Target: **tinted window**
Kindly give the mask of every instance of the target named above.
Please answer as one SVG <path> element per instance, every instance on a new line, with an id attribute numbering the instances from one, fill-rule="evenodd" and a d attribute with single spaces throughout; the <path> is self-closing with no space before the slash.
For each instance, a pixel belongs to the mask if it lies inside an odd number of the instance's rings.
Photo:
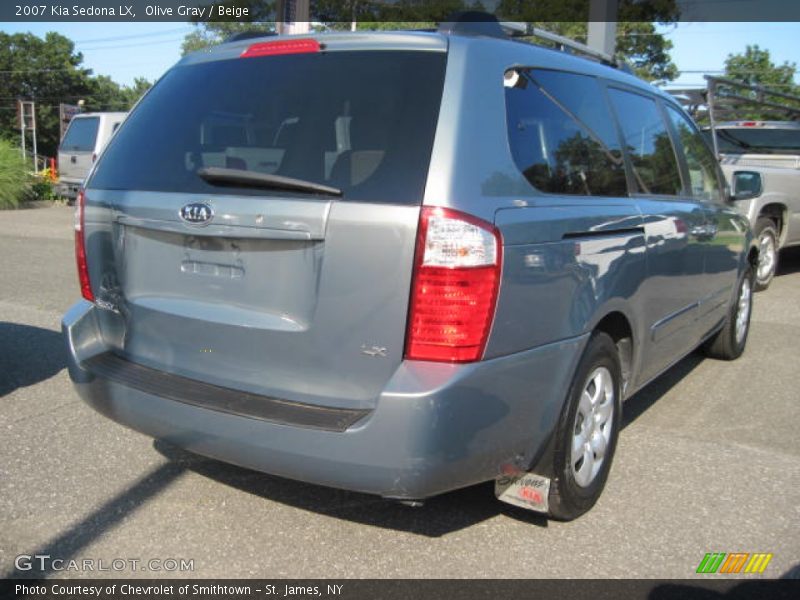
<path id="1" fill-rule="evenodd" d="M 688 170 L 692 196 L 712 201 L 720 201 L 720 192 L 716 172 L 716 161 L 701 135 L 687 117 L 672 107 L 668 107 L 667 111 L 672 121 L 680 139 Z"/>
<path id="2" fill-rule="evenodd" d="M 507 124 L 510 147 L 516 164 L 531 184 L 541 191 L 550 193 L 607 196 L 627 195 L 624 165 L 619 144 L 602 90 L 594 78 L 577 74 L 540 70 L 517 71 L 518 79 L 513 87 L 506 87 Z"/>
<path id="3" fill-rule="evenodd" d="M 146 95 L 111 142 L 90 184 L 95 188 L 216 193 L 221 191 L 196 175 L 199 168 L 210 167 L 240 169 L 295 178 L 340 188 L 346 200 L 421 204 L 441 98 L 445 63 L 444 53 L 418 52 L 324 52 L 320 53 L 224 60 L 174 68 Z M 269 190 L 234 188 L 234 193 L 269 194 Z"/>
<path id="4" fill-rule="evenodd" d="M 624 141 L 632 162 L 635 178 L 641 193 L 650 194 L 679 195 L 682 190 L 682 185 L 675 153 L 664 121 L 654 99 L 616 89 L 609 89 L 611 100 L 618 116 L 623 131 Z"/>
<path id="5" fill-rule="evenodd" d="M 87 117 L 83 118 L 74 118 L 70 124 L 64 138 L 61 143 L 60 150 L 65 151 L 80 151 L 93 152 L 95 148 L 95 144 L 99 123 L 99 118 L 95 117 Z"/>

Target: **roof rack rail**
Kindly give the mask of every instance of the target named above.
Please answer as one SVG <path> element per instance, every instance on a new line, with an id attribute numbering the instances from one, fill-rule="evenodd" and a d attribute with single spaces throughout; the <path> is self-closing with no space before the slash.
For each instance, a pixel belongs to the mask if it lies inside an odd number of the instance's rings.
<path id="1" fill-rule="evenodd" d="M 571 51 L 592 58 L 610 66 L 616 67 L 628 73 L 632 73 L 632 69 L 626 61 L 618 59 L 614 56 L 592 48 L 584 44 L 563 36 L 541 29 L 537 29 L 524 23 L 528 29 L 525 35 L 529 37 L 535 37 L 552 42 L 562 51 Z"/>
<path id="2" fill-rule="evenodd" d="M 593 49 L 586 45 L 566 37 L 538 28 L 534 28 L 531 24 L 524 22 L 499 21 L 493 14 L 477 11 L 465 11 L 456 13 L 449 17 L 447 21 L 440 23 L 438 29 L 438 33 L 449 34 L 474 35 L 503 38 L 535 37 L 555 44 L 557 49 L 565 52 L 576 53 L 630 73 L 632 69 L 625 60 L 620 60 L 609 54 Z"/>

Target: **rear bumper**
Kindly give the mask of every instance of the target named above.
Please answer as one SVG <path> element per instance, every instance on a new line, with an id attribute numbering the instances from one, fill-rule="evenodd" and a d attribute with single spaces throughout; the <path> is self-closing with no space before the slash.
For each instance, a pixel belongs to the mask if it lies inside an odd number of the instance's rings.
<path id="1" fill-rule="evenodd" d="M 525 468 L 537 462 L 556 424 L 574 367 L 587 338 L 583 337 L 467 366 L 404 361 L 395 373 L 370 411 L 342 432 L 301 426 L 223 412 L 161 396 L 158 386 L 146 391 L 99 369 L 91 370 L 96 358 L 109 351 L 98 326 L 98 307 L 83 301 L 72 307 L 61 322 L 68 350 L 68 371 L 81 398 L 105 416 L 143 433 L 194 452 L 237 465 L 293 479 L 400 499 L 419 499 L 493 479 L 506 465 Z"/>
<path id="2" fill-rule="evenodd" d="M 55 191 L 58 196 L 74 200 L 76 199 L 82 183 L 82 181 L 77 180 L 73 181 L 61 179 L 55 186 Z"/>

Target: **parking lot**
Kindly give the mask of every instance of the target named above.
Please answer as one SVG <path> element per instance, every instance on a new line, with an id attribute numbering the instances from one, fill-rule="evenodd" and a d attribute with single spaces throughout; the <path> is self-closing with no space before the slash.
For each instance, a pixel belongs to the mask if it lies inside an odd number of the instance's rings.
<path id="1" fill-rule="evenodd" d="M 66 371 L 59 326 L 62 313 L 79 297 L 74 265 L 71 208 L 54 208 L 0 212 L 0 575 L 41 575 L 40 571 L 15 571 L 15 556 L 45 554 L 65 560 L 193 560 L 193 571 L 165 573 L 139 569 L 119 572 L 63 571 L 62 576 L 118 575 L 136 577 L 159 575 L 207 577 L 495 577 L 499 578 L 602 577 L 691 578 L 706 552 L 766 552 L 774 555 L 763 576 L 796 576 L 800 568 L 800 394 L 797 382 L 800 359 L 800 252 L 784 253 L 781 273 L 768 291 L 756 296 L 749 347 L 741 360 L 729 364 L 691 355 L 625 404 L 625 424 L 606 491 L 593 511 L 571 523 L 554 522 L 495 501 L 491 483 L 433 498 L 423 508 L 407 508 L 372 497 L 280 479 L 189 454 L 119 426 L 89 409 L 74 394 Z"/>

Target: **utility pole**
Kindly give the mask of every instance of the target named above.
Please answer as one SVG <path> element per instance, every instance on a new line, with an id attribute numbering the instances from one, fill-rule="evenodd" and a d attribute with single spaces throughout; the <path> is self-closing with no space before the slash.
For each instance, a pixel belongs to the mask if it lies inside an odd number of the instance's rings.
<path id="1" fill-rule="evenodd" d="M 28 101 L 18 100 L 17 110 L 18 118 L 18 123 L 21 133 L 21 146 L 23 158 L 26 158 L 26 130 L 30 129 L 32 133 L 33 153 L 33 164 L 34 172 L 38 172 L 37 163 L 37 149 L 36 128 L 35 105 L 34 101 Z"/>
<path id="2" fill-rule="evenodd" d="M 31 110 L 32 128 L 33 150 L 33 161 L 34 173 L 38 173 L 37 152 L 38 154 L 37 147 L 36 124 L 35 103 L 31 101 L 30 106 Z"/>
<path id="3" fill-rule="evenodd" d="M 277 18 L 276 29 L 280 35 L 288 35 L 309 32 L 310 0 L 278 0 L 277 5 Z"/>
<path id="4" fill-rule="evenodd" d="M 21 131 L 21 144 L 22 156 L 24 160 L 26 157 L 26 150 L 25 129 L 24 106 L 22 100 L 18 100 L 17 107 L 17 111 L 18 125 Z"/>
<path id="5" fill-rule="evenodd" d="M 616 48 L 616 36 L 618 13 L 618 0 L 590 0 L 587 45 L 594 50 L 613 56 Z"/>

